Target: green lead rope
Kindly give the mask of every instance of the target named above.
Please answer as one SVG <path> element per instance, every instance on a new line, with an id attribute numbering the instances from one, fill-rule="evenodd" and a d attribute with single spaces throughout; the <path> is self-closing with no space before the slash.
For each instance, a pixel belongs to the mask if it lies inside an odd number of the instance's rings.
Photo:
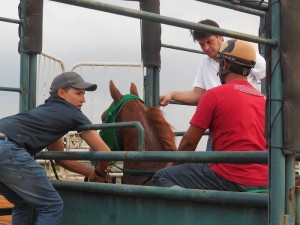
<path id="1" fill-rule="evenodd" d="M 111 166 L 113 166 L 119 169 L 124 173 L 134 175 L 155 175 L 153 174 L 157 171 L 143 171 L 139 170 L 125 169 L 120 167 L 115 164 L 115 162 L 113 162 L 112 161 Z"/>

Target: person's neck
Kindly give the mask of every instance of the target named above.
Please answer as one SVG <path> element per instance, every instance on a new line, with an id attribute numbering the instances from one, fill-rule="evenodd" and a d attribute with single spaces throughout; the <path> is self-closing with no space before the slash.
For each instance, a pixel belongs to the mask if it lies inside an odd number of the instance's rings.
<path id="1" fill-rule="evenodd" d="M 210 58 L 217 62 L 218 64 L 219 62 L 219 61 L 217 57 L 217 55 L 216 55 L 212 57 L 210 57 Z"/>
<path id="2" fill-rule="evenodd" d="M 239 80 L 247 80 L 247 78 L 248 77 L 244 76 L 238 74 L 232 73 L 229 74 L 224 77 L 224 82 L 227 83 Z"/>

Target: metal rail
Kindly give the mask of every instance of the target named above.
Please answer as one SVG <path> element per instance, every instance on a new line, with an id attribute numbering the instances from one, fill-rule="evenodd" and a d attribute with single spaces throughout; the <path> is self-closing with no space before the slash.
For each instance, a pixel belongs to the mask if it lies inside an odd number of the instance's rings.
<path id="1" fill-rule="evenodd" d="M 91 130 L 108 129 L 124 128 L 129 127 L 133 127 L 137 129 L 138 135 L 138 151 L 143 151 L 145 150 L 145 146 L 144 137 L 145 139 L 144 129 L 140 122 L 136 121 L 131 121 L 133 122 L 121 122 L 110 124 L 98 124 L 86 125 L 78 126 L 76 129 L 76 130 L 81 131 Z"/>
<path id="2" fill-rule="evenodd" d="M 190 162 L 213 163 L 220 163 L 224 162 L 233 163 L 255 163 L 268 164 L 268 152 L 264 151 L 258 152 L 232 151 L 218 152 L 210 151 L 206 152 L 198 151 L 197 152 L 193 151 L 141 151 L 140 152 L 134 151 L 130 151 L 122 152 L 124 151 L 112 152 L 92 152 L 88 152 L 70 151 L 68 152 L 41 152 L 36 154 L 36 159 L 57 159 L 64 160 L 68 159 L 77 160 L 103 160 L 126 161 L 140 161 L 163 162 Z"/>
<path id="3" fill-rule="evenodd" d="M 201 24 L 177 19 L 165 16 L 163 16 L 153 13 L 141 11 L 137 10 L 108 4 L 94 1 L 84 0 L 50 0 L 53 1 L 68 4 L 101 11 L 108 12 L 115 14 L 136 18 L 165 24 L 195 30 L 201 30 L 205 31 L 209 33 L 221 35 L 248 41 L 263 44 L 270 46 L 277 46 L 277 41 L 272 39 L 262 38 L 255 36 L 232 31 Z"/>

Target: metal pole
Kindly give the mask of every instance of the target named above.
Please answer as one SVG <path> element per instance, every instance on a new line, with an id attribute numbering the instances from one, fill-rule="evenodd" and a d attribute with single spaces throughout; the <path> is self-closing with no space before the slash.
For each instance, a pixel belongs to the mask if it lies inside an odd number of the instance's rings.
<path id="1" fill-rule="evenodd" d="M 112 129 L 129 127 L 133 127 L 137 129 L 138 135 L 138 151 L 144 151 L 145 149 L 145 142 L 144 144 L 145 134 L 144 129 L 140 122 L 136 121 L 132 121 L 130 122 L 120 122 L 114 123 L 98 124 L 84 125 L 76 127 L 76 130 L 79 131 L 91 130 Z"/>
<path id="2" fill-rule="evenodd" d="M 80 160 L 103 160 L 126 161 L 134 161 L 157 162 L 190 162 L 213 163 L 220 163 L 224 162 L 231 163 L 257 163 L 264 164 L 268 163 L 268 153 L 265 151 L 255 151 L 251 152 L 247 151 L 226 151 L 222 152 L 208 151 L 164 151 L 115 151 L 113 152 L 89 151 L 90 152 L 82 151 L 54 152 L 48 151 L 50 152 L 40 152 L 35 155 L 36 159 L 41 159 Z"/>
<path id="3" fill-rule="evenodd" d="M 269 156 L 269 189 L 270 193 L 269 198 L 269 224 L 274 225 L 279 225 L 283 224 L 285 211 L 285 201 L 286 197 L 285 184 L 285 156 L 283 153 L 283 116 L 282 112 L 283 102 L 283 94 L 282 79 L 280 59 L 280 48 L 271 48 L 271 71 L 270 84 L 267 91 L 268 96 L 267 109 L 268 115 L 267 119 L 268 123 L 268 134 Z M 280 20 L 281 20 L 280 13 L 280 1 L 274 0 L 270 0 L 270 12 L 272 16 L 271 25 L 272 38 L 276 40 L 280 40 L 280 29 L 281 25 Z"/>
<path id="4" fill-rule="evenodd" d="M 30 110 L 36 107 L 36 98 L 37 74 L 37 55 L 30 55 L 29 75 L 29 88 L 28 99 L 29 97 L 28 105 L 28 109 Z"/>
<path id="5" fill-rule="evenodd" d="M 153 103 L 154 97 L 154 88 L 153 90 L 154 82 L 154 68 L 152 67 L 147 67 L 146 70 L 145 80 L 144 84 L 145 88 L 145 104 L 147 108 L 153 107 L 154 105 L 154 101 Z"/>
<path id="6" fill-rule="evenodd" d="M 215 5 L 235 10 L 246 13 L 254 15 L 261 16 L 265 15 L 265 11 L 261 11 L 266 9 L 259 7 L 255 7 L 255 9 L 245 6 L 244 6 L 238 1 L 239 4 L 234 3 L 237 1 L 230 1 L 230 2 L 219 0 L 195 0 L 197 1 L 204 2 L 206 3 Z"/>
<path id="7" fill-rule="evenodd" d="M 160 92 L 159 94 L 160 86 L 160 68 L 156 67 L 154 68 L 152 69 L 154 69 L 153 80 L 153 107 L 159 107 L 160 105 Z"/>
<path id="8" fill-rule="evenodd" d="M 161 47 L 172 49 L 184 51 L 195 53 L 202 54 L 204 54 L 202 51 L 193 49 L 186 48 L 182 47 L 176 46 L 165 44 L 161 44 Z"/>
<path id="9" fill-rule="evenodd" d="M 108 12 L 125 16 L 142 19 L 174 26 L 196 30 L 201 30 L 205 31 L 209 33 L 221 35 L 223 36 L 235 38 L 252 42 L 259 43 L 272 46 L 276 46 L 278 44 L 275 40 L 264 38 L 260 38 L 256 36 L 241 33 L 214 27 L 177 19 L 169 17 L 163 16 L 153 13 L 146 12 L 107 4 L 96 1 L 82 0 L 50 0 L 52 1 L 88 8 L 101 11 Z"/>
<path id="10" fill-rule="evenodd" d="M 0 21 L 12 23 L 20 24 L 23 23 L 19 20 L 12 19 L 8 18 L 0 17 Z"/>
<path id="11" fill-rule="evenodd" d="M 29 93 L 29 67 L 30 59 L 29 55 L 22 52 L 23 50 L 24 40 L 24 36 L 25 22 L 26 24 L 25 17 L 25 12 L 27 4 L 27 0 L 23 0 L 19 3 L 21 4 L 20 20 L 21 18 L 20 33 L 20 47 L 19 45 L 20 51 L 20 84 L 21 92 L 20 97 L 19 110 L 20 112 L 25 111 L 27 111 L 29 108 L 28 91 Z"/>

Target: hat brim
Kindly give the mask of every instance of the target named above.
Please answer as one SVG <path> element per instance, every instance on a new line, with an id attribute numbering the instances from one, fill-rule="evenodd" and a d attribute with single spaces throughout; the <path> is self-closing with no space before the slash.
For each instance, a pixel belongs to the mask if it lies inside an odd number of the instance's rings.
<path id="1" fill-rule="evenodd" d="M 97 88 L 97 84 L 94 84 L 85 82 L 80 84 L 79 84 L 72 86 L 72 87 L 80 89 L 84 89 L 86 91 L 95 91 Z"/>

